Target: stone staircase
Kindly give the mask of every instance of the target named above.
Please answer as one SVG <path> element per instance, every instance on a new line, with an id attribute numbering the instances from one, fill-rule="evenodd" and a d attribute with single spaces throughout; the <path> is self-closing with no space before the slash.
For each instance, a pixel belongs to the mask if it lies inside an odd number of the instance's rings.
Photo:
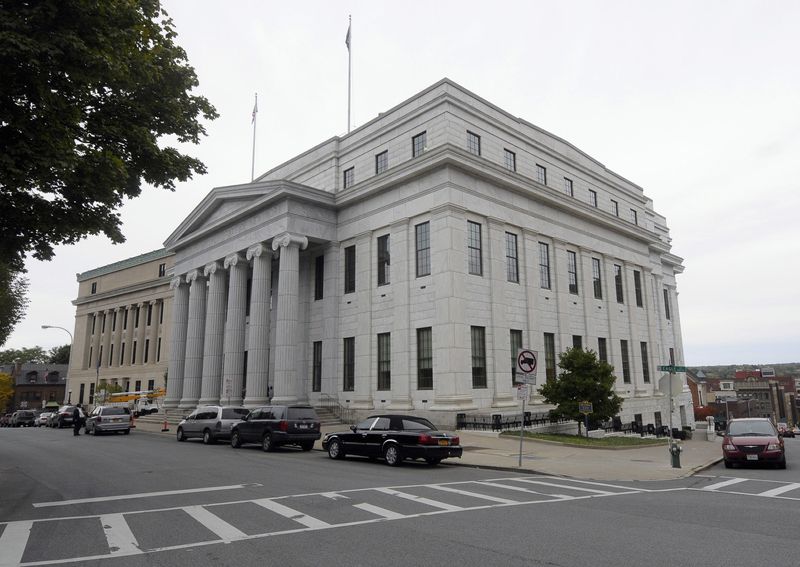
<path id="1" fill-rule="evenodd" d="M 315 407 L 316 412 L 320 419 L 320 426 L 322 427 L 340 425 L 344 423 L 342 421 L 331 409 L 322 407 Z"/>

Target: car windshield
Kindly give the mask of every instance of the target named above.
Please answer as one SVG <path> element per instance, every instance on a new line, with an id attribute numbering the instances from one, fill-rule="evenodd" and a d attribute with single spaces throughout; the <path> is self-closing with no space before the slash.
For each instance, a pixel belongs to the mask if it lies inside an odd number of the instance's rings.
<path id="1" fill-rule="evenodd" d="M 733 437 L 740 436 L 775 436 L 775 431 L 771 423 L 764 421 L 743 421 L 739 422 L 735 421 L 730 423 L 729 428 L 728 435 Z"/>
<path id="2" fill-rule="evenodd" d="M 249 410 L 245 408 L 223 408 L 222 413 L 222 419 L 231 419 L 238 420 L 245 416 L 249 414 Z"/>

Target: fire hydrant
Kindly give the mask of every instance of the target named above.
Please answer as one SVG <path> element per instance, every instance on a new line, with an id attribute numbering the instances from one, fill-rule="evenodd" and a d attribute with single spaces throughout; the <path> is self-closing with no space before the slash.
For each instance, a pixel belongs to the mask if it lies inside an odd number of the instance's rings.
<path id="1" fill-rule="evenodd" d="M 680 454 L 682 451 L 682 447 L 674 439 L 670 441 L 669 451 L 671 455 L 672 468 L 681 468 L 680 459 Z"/>

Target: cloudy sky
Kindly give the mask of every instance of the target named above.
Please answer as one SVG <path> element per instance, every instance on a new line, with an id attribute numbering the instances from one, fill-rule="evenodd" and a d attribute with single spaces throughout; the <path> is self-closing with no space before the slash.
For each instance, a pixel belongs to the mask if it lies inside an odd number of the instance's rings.
<path id="1" fill-rule="evenodd" d="M 164 3 L 199 78 L 198 92 L 208 97 L 220 113 L 200 145 L 185 149 L 206 163 L 209 174 L 178 186 L 174 193 L 148 188 L 121 211 L 127 243 L 113 247 L 105 238 L 90 238 L 74 246 L 59 246 L 53 262 L 28 261 L 31 307 L 3 348 L 64 345 L 66 333 L 39 329 L 43 323 L 73 329 L 77 273 L 161 247 L 166 238 L 212 187 L 250 181 L 253 93 L 259 94 L 256 175 L 347 129 L 347 50 L 344 43 L 349 13 L 353 18 L 353 127 L 365 122 L 446 76 L 505 110 L 566 139 L 614 171 L 643 187 L 671 228 L 674 252 L 685 259 L 685 272 L 677 278 L 687 365 L 800 362 L 800 70 L 800 3 L 792 1 L 547 1 L 474 2 L 470 1 L 253 1 L 171 0 Z"/>

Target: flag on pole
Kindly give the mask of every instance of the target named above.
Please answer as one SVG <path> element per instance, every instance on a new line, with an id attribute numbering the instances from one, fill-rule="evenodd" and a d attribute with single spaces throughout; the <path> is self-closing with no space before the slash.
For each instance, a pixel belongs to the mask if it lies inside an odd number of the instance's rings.
<path id="1" fill-rule="evenodd" d="M 350 21 L 347 32 L 345 42 L 348 49 L 349 51 L 351 47 L 351 32 L 352 22 Z"/>
<path id="2" fill-rule="evenodd" d="M 256 94 L 254 106 L 252 111 L 252 115 L 251 124 L 255 122 L 257 113 L 258 112 L 257 101 L 257 94 Z"/>

